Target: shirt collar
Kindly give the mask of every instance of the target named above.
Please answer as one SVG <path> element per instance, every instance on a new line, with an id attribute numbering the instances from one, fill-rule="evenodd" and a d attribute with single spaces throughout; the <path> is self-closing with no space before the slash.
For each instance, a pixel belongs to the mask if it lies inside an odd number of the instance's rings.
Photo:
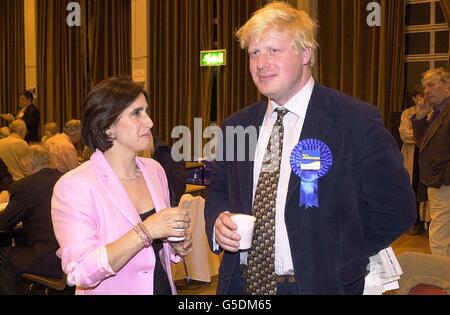
<path id="1" fill-rule="evenodd" d="M 302 89 L 283 106 L 284 107 L 292 113 L 300 117 L 306 116 L 306 112 L 313 90 L 315 82 L 312 76 Z M 276 110 L 282 106 L 278 105 L 275 101 L 271 100 L 269 102 L 269 106 L 268 110 L 271 115 L 275 110 Z"/>
<path id="2" fill-rule="evenodd" d="M 439 104 L 440 105 L 434 106 L 436 107 L 434 108 L 440 112 L 442 112 L 450 102 L 450 97 L 447 97 L 444 101 Z"/>

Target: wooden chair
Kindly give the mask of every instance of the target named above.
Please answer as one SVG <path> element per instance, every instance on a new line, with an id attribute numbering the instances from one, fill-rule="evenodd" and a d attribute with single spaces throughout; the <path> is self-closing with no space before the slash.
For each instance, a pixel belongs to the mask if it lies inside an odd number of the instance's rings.
<path id="1" fill-rule="evenodd" d="M 450 295 L 450 257 L 438 256 L 427 254 L 412 252 L 399 254 L 398 260 L 401 267 L 404 272 L 399 282 L 400 289 L 395 293 L 401 295 Z"/>
<path id="2" fill-rule="evenodd" d="M 50 290 L 53 290 L 61 292 L 65 290 L 67 286 L 66 280 L 67 280 L 66 276 L 65 274 L 63 278 L 53 278 L 37 275 L 27 273 L 23 273 L 25 274 L 22 274 L 22 278 L 27 280 L 32 283 L 28 286 L 28 290 L 30 294 L 35 284 L 39 284 L 45 287 L 45 295 L 49 295 Z"/>

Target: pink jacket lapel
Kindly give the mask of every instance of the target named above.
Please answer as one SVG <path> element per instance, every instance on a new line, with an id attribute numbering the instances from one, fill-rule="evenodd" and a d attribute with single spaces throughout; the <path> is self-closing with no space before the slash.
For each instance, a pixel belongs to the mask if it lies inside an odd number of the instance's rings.
<path id="1" fill-rule="evenodd" d="M 104 191 L 120 213 L 132 224 L 135 225 L 141 221 L 138 213 L 134 206 L 131 202 L 128 195 L 120 181 L 101 152 L 97 150 L 91 157 L 91 162 L 93 165 L 100 184 Z"/>

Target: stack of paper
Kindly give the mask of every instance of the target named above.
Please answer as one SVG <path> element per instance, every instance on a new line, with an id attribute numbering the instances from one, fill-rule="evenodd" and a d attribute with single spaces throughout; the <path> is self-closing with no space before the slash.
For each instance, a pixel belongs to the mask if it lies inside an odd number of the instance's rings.
<path id="1" fill-rule="evenodd" d="M 380 295 L 388 291 L 399 289 L 398 281 L 403 272 L 391 247 L 389 247 L 380 251 L 377 255 L 370 257 L 370 261 L 368 268 L 369 274 L 366 276 L 365 281 L 364 295 Z"/>

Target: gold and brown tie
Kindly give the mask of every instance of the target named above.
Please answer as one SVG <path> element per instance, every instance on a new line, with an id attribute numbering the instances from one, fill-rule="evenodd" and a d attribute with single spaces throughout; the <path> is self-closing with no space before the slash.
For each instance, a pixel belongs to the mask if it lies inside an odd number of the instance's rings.
<path id="1" fill-rule="evenodd" d="M 277 190 L 280 173 L 280 169 L 283 146 L 283 138 L 284 134 L 283 119 L 288 112 L 284 107 L 277 110 L 277 119 L 272 130 L 268 146 L 266 150 L 255 194 L 254 202 L 252 213 L 256 218 L 252 248 L 249 250 L 246 273 L 247 287 L 247 293 L 251 295 L 276 295 L 275 254 L 275 219 Z"/>

